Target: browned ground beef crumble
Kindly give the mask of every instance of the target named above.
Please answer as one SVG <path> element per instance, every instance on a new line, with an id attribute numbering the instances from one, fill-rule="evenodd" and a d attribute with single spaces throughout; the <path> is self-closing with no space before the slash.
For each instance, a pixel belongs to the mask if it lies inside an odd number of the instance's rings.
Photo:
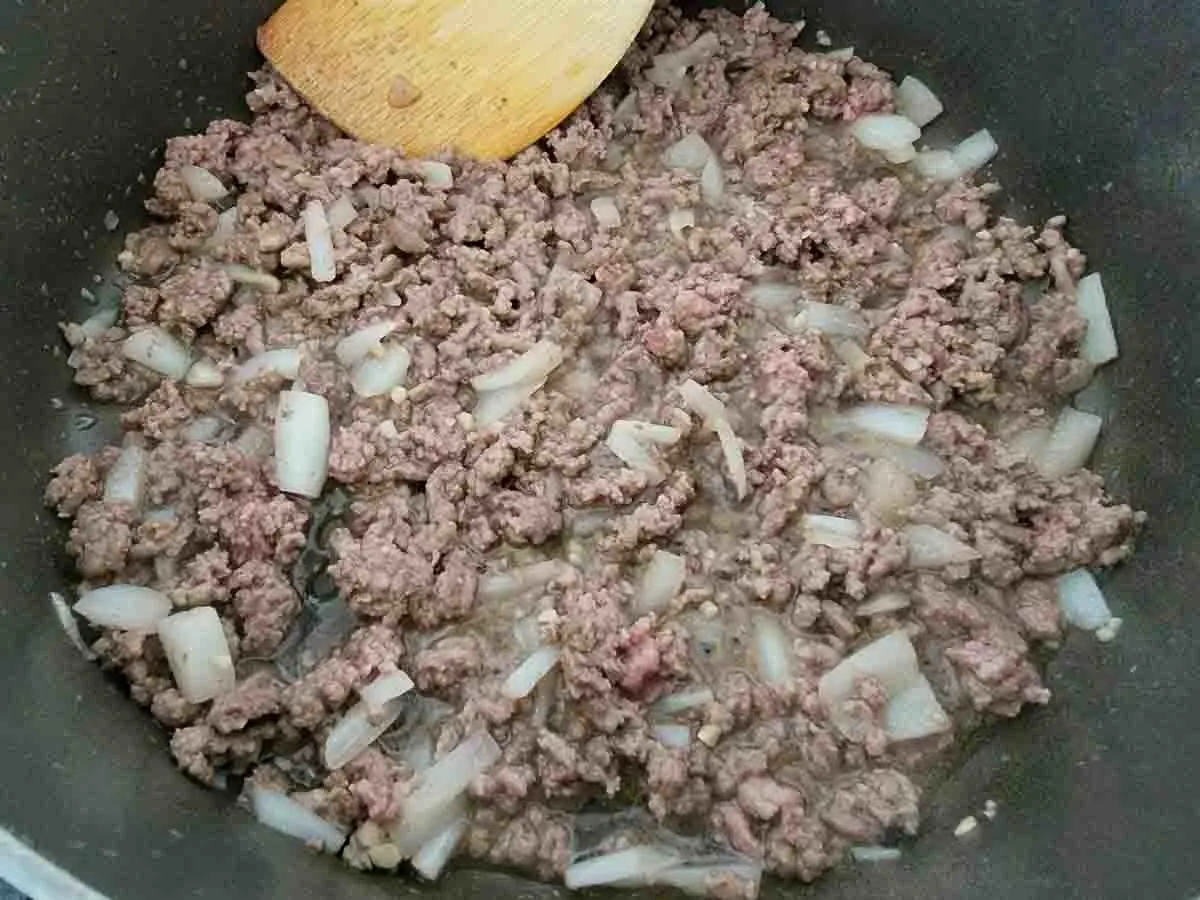
<path id="1" fill-rule="evenodd" d="M 93 337 L 65 325 L 77 381 L 99 399 L 131 404 L 123 422 L 149 449 L 146 500 L 141 509 L 100 499 L 115 449 L 59 464 L 46 497 L 71 524 L 69 547 L 87 588 L 119 581 L 156 587 L 179 608 L 210 604 L 221 615 L 239 671 L 237 689 L 211 703 L 189 704 L 176 689 L 156 635 L 105 630 L 94 649 L 168 729 L 180 768 L 206 783 L 225 771 L 279 787 L 356 836 L 344 853 L 359 867 L 395 862 L 371 850 L 403 810 L 416 765 L 387 736 L 336 772 L 323 769 L 318 750 L 330 726 L 376 674 L 403 668 L 440 712 L 431 731 L 438 756 L 482 728 L 503 747 L 503 760 L 472 785 L 472 823 L 460 853 L 554 879 L 569 863 L 573 814 L 598 797 L 637 804 L 673 830 L 706 834 L 783 876 L 812 880 L 856 846 L 918 829 L 919 772 L 955 735 L 896 745 L 882 733 L 879 684 L 859 684 L 853 729 L 835 729 L 815 692 L 819 677 L 859 645 L 903 627 L 960 737 L 983 720 L 1049 701 L 1030 653 L 1063 637 L 1052 576 L 1083 565 L 1113 565 L 1126 556 L 1139 514 L 1112 501 L 1090 471 L 1047 480 L 1004 440 L 1053 414 L 1088 378 L 1072 291 L 1085 259 L 1063 239 L 1061 216 L 1038 230 L 992 214 L 993 184 L 932 184 L 856 145 L 844 123 L 892 108 L 893 80 L 876 66 L 798 50 L 795 29 L 756 9 L 688 18 L 660 9 L 612 82 L 542 142 L 505 164 L 447 156 L 454 185 L 440 188 L 401 153 L 347 139 L 269 70 L 253 74 L 252 122 L 216 121 L 201 135 L 171 139 L 148 206 L 155 223 L 128 238 L 119 262 L 130 277 L 119 324 Z M 331 486 L 345 507 L 313 526 L 321 507 L 276 489 L 270 453 L 233 437 L 271 431 L 280 376 L 204 389 L 166 380 L 121 356 L 122 340 L 154 322 L 224 370 L 264 349 L 305 346 L 300 381 L 332 406 Z M 863 496 L 874 461 L 860 447 L 816 442 L 809 427 L 818 411 L 868 400 L 933 408 L 925 444 L 946 463 L 899 520 L 881 521 Z M 871 324 L 865 367 L 848 365 L 820 333 L 782 331 L 746 295 L 763 278 L 798 284 L 807 298 L 861 310 Z M 541 339 L 555 342 L 567 357 L 541 391 L 496 427 L 473 427 L 471 378 L 509 362 Z M 405 390 L 360 399 L 331 351 L 338 338 L 387 318 L 413 353 Z M 553 693 L 514 703 L 498 687 L 524 656 L 512 625 L 531 615 L 562 655 Z M 677 387 L 691 377 L 725 401 L 744 449 L 750 491 L 739 503 L 717 440 L 688 413 Z M 626 468 L 602 443 L 617 418 L 669 423 L 684 429 L 680 443 L 657 452 L 661 478 Z M 337 280 L 313 282 L 300 210 L 314 198 L 329 206 L 349 191 L 358 215 L 335 235 Z M 758 677 L 747 637 L 751 609 L 776 612 L 793 642 L 794 678 L 780 687 Z M 697 131 L 719 152 L 729 186 L 720 209 L 704 205 L 696 175 L 663 167 L 663 148 Z M 656 548 L 687 558 L 686 586 L 664 614 L 637 616 L 633 600 L 639 573 Z M 980 560 L 922 572 L 907 568 L 903 523 L 933 524 L 972 544 Z M 706 738 L 673 750 L 651 735 L 649 706 L 664 694 L 710 686 L 716 699 L 677 718 Z M 548 559 L 569 561 L 551 583 L 500 603 L 476 600 L 481 575 Z M 653 86 L 644 75 L 653 54 L 684 47 L 707 31 L 720 46 L 675 90 Z M 237 231 L 214 243 L 219 207 L 193 200 L 179 173 L 183 165 L 203 166 L 236 191 Z M 864 525 L 860 547 L 836 550 L 803 541 L 801 512 L 852 516 Z M 238 262 L 278 277 L 278 292 L 241 287 L 218 264 Z M 909 596 L 910 607 L 865 618 L 860 603 L 889 590 Z M 714 660 L 694 640 L 697 622 L 718 620 L 727 639 Z M 597 195 L 615 199 L 621 226 L 601 229 L 588 206 Z M 190 441 L 183 430 L 202 415 L 225 420 L 220 434 Z M 300 569 L 318 572 L 330 596 L 318 613 Z M 695 210 L 695 226 L 673 236 L 667 219 L 677 209 Z M 738 895 L 738 884 L 713 882 L 713 893 Z"/>

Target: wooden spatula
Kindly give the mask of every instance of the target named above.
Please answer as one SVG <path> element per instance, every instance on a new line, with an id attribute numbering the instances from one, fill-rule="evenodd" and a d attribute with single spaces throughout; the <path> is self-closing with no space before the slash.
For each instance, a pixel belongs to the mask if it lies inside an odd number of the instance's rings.
<path id="1" fill-rule="evenodd" d="M 654 0 L 288 0 L 257 33 L 260 50 L 308 101 L 343 129 L 361 139 L 400 148 L 415 156 L 451 147 L 477 158 L 507 158 L 540 138 L 579 105 L 613 69 L 637 35 Z"/>

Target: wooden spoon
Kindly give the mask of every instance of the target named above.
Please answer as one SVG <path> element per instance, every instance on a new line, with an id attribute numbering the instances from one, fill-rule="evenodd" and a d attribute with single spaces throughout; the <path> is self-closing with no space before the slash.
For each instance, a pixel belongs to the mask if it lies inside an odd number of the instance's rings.
<path id="1" fill-rule="evenodd" d="M 654 0 L 288 0 L 258 31 L 259 49 L 314 107 L 346 131 L 366 141 L 400 148 L 412 155 L 428 155 L 449 146 L 477 158 L 507 158 L 539 139 L 578 106 L 614 68 L 638 34 Z"/>

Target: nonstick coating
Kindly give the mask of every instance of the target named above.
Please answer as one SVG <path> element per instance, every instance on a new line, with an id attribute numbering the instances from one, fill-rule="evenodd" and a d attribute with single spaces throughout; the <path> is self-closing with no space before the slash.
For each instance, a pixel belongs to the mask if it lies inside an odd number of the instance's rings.
<path id="1" fill-rule="evenodd" d="M 1195 458 L 1200 377 L 1200 258 L 1194 249 L 1200 232 L 1200 4 L 1159 0 L 920 0 L 839 0 L 825 12 L 790 1 L 771 5 L 782 18 L 806 18 L 885 67 L 920 73 L 948 102 L 947 135 L 988 125 L 1003 147 L 996 171 L 1014 205 L 1034 217 L 1072 213 L 1071 236 L 1103 270 L 1124 353 L 1089 400 L 1109 420 L 1098 466 L 1118 494 L 1151 514 L 1138 556 L 1106 581 L 1111 601 L 1127 624 L 1113 646 L 1077 635 L 1050 668 L 1053 705 L 997 729 L 951 778 L 928 796 L 925 832 L 899 863 L 835 875 L 812 888 L 771 886 L 765 897 L 1030 900 L 1190 899 L 1200 893 L 1200 690 L 1200 562 L 1192 548 L 1200 528 L 1200 467 Z M 252 35 L 274 0 L 8 0 L 0 5 L 0 286 L 0 408 L 5 429 L 0 482 L 0 825 L 112 898 L 371 898 L 409 895 L 452 898 L 556 897 L 559 890 L 489 873 L 462 873 L 431 889 L 353 874 L 254 824 L 247 815 L 175 773 L 160 730 L 68 646 L 49 609 L 47 593 L 68 583 L 57 525 L 39 502 L 47 470 L 65 452 L 97 446 L 106 425 L 80 430 L 83 397 L 70 388 L 54 324 L 86 307 L 79 292 L 107 271 L 120 239 L 102 226 L 108 209 L 121 215 L 121 231 L 139 221 L 140 178 L 153 172 L 161 142 L 221 114 L 242 115 L 243 73 L 257 64 Z M 999 817 L 965 840 L 951 837 L 953 824 L 989 799 L 999 803 Z"/>

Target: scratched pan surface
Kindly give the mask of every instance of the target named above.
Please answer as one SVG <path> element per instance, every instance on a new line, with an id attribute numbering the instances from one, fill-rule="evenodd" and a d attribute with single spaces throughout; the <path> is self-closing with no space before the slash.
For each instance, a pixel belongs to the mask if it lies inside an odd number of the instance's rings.
<path id="1" fill-rule="evenodd" d="M 813 887 L 771 886 L 764 895 L 835 900 L 958 898 L 1033 900 L 1154 898 L 1186 900 L 1200 893 L 1200 854 L 1194 850 L 1200 816 L 1200 603 L 1200 554 L 1191 552 L 1200 528 L 1200 464 L 1194 461 L 1200 388 L 1199 255 L 1193 251 L 1200 225 L 1200 5 L 1173 0 L 997 0 L 969 5 L 943 0 L 842 0 L 802 12 L 866 56 L 900 72 L 920 71 L 949 103 L 951 130 L 990 126 L 1005 150 L 995 169 L 1013 204 L 1041 217 L 1062 210 L 1073 214 L 1072 236 L 1102 267 L 1121 335 L 1124 358 L 1106 376 L 1094 401 L 1109 420 L 1099 462 L 1120 497 L 1134 498 L 1152 517 L 1138 556 L 1107 583 L 1127 627 L 1113 646 L 1075 639 L 1049 670 L 1055 704 L 997 732 L 930 796 L 927 834 L 895 865 L 836 875 Z M 432 889 L 357 876 L 257 826 L 227 802 L 176 775 L 158 730 L 67 646 L 46 605 L 46 593 L 66 583 L 58 536 L 39 499 L 48 466 L 67 451 L 95 445 L 105 428 L 80 429 L 81 399 L 67 385 L 54 322 L 81 308 L 80 289 L 102 274 L 118 243 L 101 225 L 109 208 L 135 224 L 139 175 L 150 173 L 163 138 L 241 109 L 242 73 L 256 64 L 251 35 L 273 1 L 164 3 L 160 0 L 10 0 L 0 6 L 0 368 L 0 684 L 0 827 L 111 898 L 379 898 L 411 895 L 499 900 L 556 895 L 557 890 L 494 873 L 461 873 Z M 998 802 L 1001 816 L 971 840 L 954 840 L 949 829 L 988 798 Z M 800 3 L 779 2 L 772 9 L 788 19 L 802 16 Z"/>

